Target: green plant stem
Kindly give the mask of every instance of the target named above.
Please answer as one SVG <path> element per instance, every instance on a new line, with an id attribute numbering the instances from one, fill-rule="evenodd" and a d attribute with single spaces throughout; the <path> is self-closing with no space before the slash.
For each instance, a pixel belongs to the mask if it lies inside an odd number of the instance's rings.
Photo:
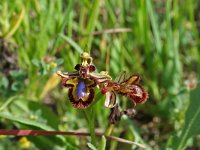
<path id="1" fill-rule="evenodd" d="M 95 146 L 96 146 L 96 142 L 95 127 L 95 120 L 94 115 L 95 117 L 95 112 L 93 107 L 91 107 L 89 108 L 84 111 L 85 113 L 85 114 L 88 124 L 91 137 L 91 143 Z"/>
<path id="2" fill-rule="evenodd" d="M 110 136 L 114 128 L 114 124 L 109 124 L 109 126 L 107 128 L 105 132 L 105 136 Z"/>

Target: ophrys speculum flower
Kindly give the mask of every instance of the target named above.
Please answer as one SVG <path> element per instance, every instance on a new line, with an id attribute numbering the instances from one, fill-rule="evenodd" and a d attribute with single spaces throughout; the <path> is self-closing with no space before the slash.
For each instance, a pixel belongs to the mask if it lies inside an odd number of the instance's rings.
<path id="1" fill-rule="evenodd" d="M 111 76 L 109 76 L 107 72 L 95 73 L 96 68 L 92 62 L 92 57 L 87 53 L 82 53 L 81 56 L 81 64 L 77 64 L 74 69 L 77 71 L 71 72 L 67 72 L 63 73 L 59 71 L 57 74 L 62 78 L 62 83 L 65 87 L 69 88 L 68 96 L 71 103 L 74 107 L 79 108 L 85 108 L 89 106 L 91 106 L 90 105 L 94 99 L 95 94 L 94 89 L 96 87 L 100 88 L 102 93 L 102 94 L 106 94 L 105 106 L 111 108 L 115 107 L 116 105 L 116 94 L 120 95 L 125 96 L 131 100 L 134 104 L 134 105 L 145 102 L 148 98 L 148 94 L 138 83 L 140 79 L 141 78 L 137 75 L 132 75 L 127 79 L 125 78 L 125 74 L 122 74 L 117 82 L 113 82 Z"/>
<path id="2" fill-rule="evenodd" d="M 82 63 L 75 66 L 76 71 L 63 73 L 59 71 L 57 73 L 62 79 L 62 83 L 65 87 L 69 88 L 68 95 L 70 101 L 73 106 L 77 108 L 85 108 L 89 106 L 92 102 L 94 99 L 95 94 L 94 89 L 96 87 L 101 84 L 101 83 L 112 79 L 111 78 L 109 75 L 103 74 L 94 73 L 94 72 L 96 69 L 94 65 L 92 63 L 92 57 L 87 53 L 82 53 L 81 56 Z"/>

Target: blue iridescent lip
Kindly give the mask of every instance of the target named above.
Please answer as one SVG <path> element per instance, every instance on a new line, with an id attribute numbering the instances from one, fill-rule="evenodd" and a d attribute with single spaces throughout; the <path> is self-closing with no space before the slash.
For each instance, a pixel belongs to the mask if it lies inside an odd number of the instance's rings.
<path id="1" fill-rule="evenodd" d="M 77 78 L 73 78 L 68 80 L 67 81 L 65 85 L 69 88 L 68 95 L 70 101 L 73 106 L 77 108 L 86 108 L 91 104 L 94 99 L 94 94 L 95 96 L 94 89 L 92 89 L 96 86 L 96 82 L 94 80 L 88 79 Z"/>
<path id="2" fill-rule="evenodd" d="M 75 93 L 79 100 L 80 99 L 84 99 L 87 95 L 88 97 L 88 94 L 86 90 L 86 85 L 84 81 L 82 80 L 80 80 L 77 85 L 76 88 L 76 92 Z"/>

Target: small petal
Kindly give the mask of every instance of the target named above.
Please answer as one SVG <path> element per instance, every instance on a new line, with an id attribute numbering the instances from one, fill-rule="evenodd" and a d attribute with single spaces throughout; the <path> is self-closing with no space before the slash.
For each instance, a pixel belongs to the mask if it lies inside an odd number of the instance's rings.
<path id="1" fill-rule="evenodd" d="M 106 93 L 106 97 L 105 104 L 104 102 L 105 107 L 111 108 L 115 107 L 116 103 L 116 94 L 113 92 L 108 92 Z"/>
<path id="2" fill-rule="evenodd" d="M 121 85 L 126 84 L 126 86 L 129 85 L 131 85 L 139 82 L 140 78 L 141 77 L 137 75 L 133 75 L 131 76 L 126 80 L 120 83 L 123 84 Z"/>

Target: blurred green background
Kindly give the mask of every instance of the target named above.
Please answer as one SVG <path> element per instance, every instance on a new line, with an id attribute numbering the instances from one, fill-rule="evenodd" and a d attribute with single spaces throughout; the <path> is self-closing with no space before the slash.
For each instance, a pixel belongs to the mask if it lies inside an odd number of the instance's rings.
<path id="1" fill-rule="evenodd" d="M 88 125 L 82 111 L 72 107 L 68 101 L 67 90 L 61 87 L 59 79 L 55 74 L 56 70 L 73 71 L 76 64 L 80 62 L 79 56 L 82 51 L 90 52 L 98 71 L 107 70 L 114 79 L 124 70 L 132 74 L 140 74 L 142 78 L 141 84 L 149 93 L 149 99 L 145 104 L 136 106 L 137 115 L 131 119 L 124 116 L 114 130 L 112 135 L 140 143 L 146 145 L 146 149 L 165 149 L 169 150 L 194 149 L 200 149 L 200 87 L 198 86 L 200 69 L 200 0 L 195 0 L 114 0 L 33 0 L 0 0 L 0 129 L 33 129 L 69 131 L 88 131 Z M 25 137 L 6 136 L 0 135 L 0 150 L 29 149 L 91 149 L 86 145 L 90 141 L 90 137 L 55 136 Z M 94 105 L 95 123 L 96 130 L 104 132 L 108 124 L 109 109 L 104 107 L 104 95 L 97 98 L 101 100 Z M 105 149 L 139 149 L 133 145 L 124 144 L 114 141 L 107 141 Z M 121 98 L 120 104 L 122 109 L 130 108 L 134 106 L 125 98 Z M 96 93 L 100 92 L 97 88 Z M 98 148 L 99 143 L 95 146 Z"/>

